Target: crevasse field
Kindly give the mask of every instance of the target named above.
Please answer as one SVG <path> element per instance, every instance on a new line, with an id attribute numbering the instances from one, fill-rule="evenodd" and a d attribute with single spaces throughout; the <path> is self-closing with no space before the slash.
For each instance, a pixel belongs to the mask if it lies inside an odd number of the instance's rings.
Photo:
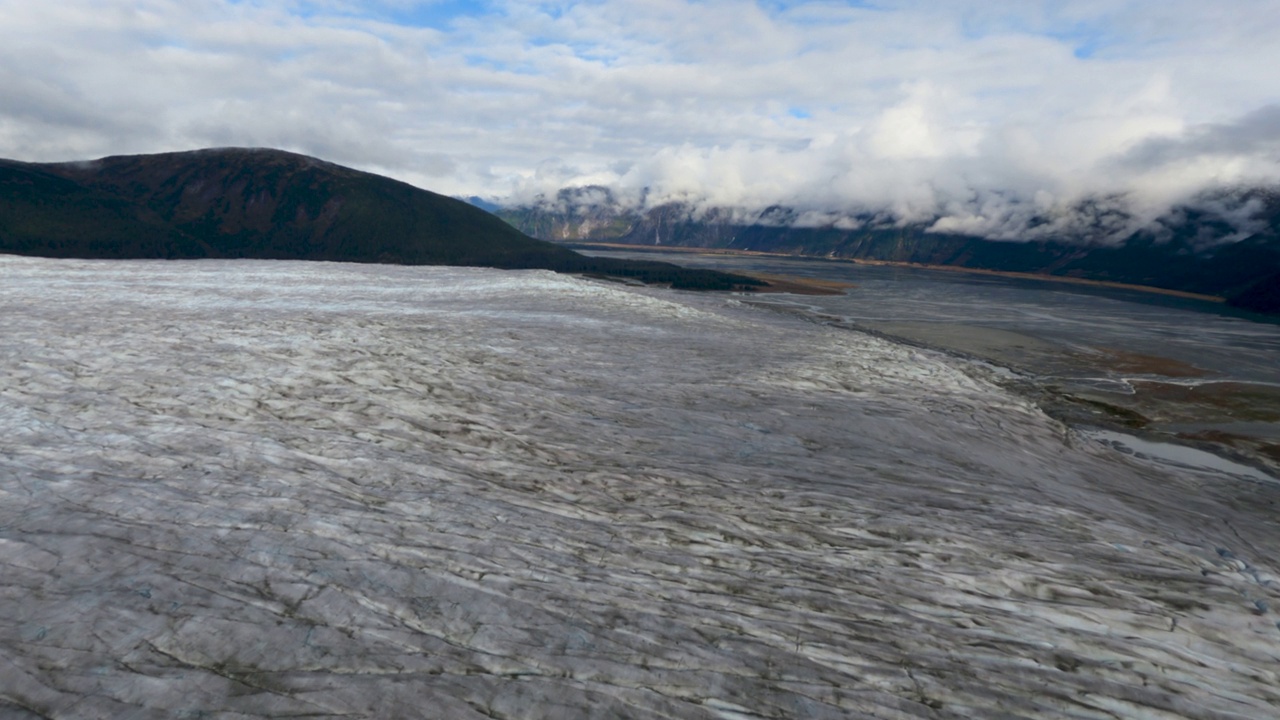
<path id="1" fill-rule="evenodd" d="M 1280 492 L 1275 485 L 1132 458 L 1064 427 L 992 382 L 999 371 L 742 304 L 733 297 L 630 288 L 541 272 L 261 262 L 87 262 L 0 257 L 0 716 L 7 718 L 759 718 L 1264 718 L 1280 716 Z"/>

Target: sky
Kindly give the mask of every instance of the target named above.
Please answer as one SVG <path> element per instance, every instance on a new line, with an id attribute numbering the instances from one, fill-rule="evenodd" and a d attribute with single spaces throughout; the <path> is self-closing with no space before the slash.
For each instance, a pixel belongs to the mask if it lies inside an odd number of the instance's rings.
<path id="1" fill-rule="evenodd" d="M 1081 199 L 1148 217 L 1214 189 L 1280 182 L 1280 3 L 1274 0 L 1154 1 L 1098 0 L 791 2 L 784 0 L 598 0 L 593 2 L 266 0 L 0 0 L 0 157 L 44 162 L 222 146 L 276 147 L 391 176 L 445 194 L 527 203 L 565 187 L 605 185 L 624 203 L 653 205 L 670 201 L 754 211 L 779 203 L 794 208 L 802 224 L 849 223 L 860 213 L 997 237 L 1022 237 L 1035 222 L 1078 223 Z"/>

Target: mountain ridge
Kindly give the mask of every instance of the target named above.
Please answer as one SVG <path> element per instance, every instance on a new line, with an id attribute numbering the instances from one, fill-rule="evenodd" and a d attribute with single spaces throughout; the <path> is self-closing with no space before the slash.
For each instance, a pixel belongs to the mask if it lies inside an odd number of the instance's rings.
<path id="1" fill-rule="evenodd" d="M 794 225 L 798 211 L 778 205 L 753 213 L 727 208 L 696 208 L 690 204 L 669 203 L 641 210 L 629 209 L 614 201 L 606 188 L 563 190 L 557 198 L 533 205 L 503 207 L 497 215 L 534 237 L 563 243 L 602 242 L 642 246 L 672 246 L 727 250 L 749 250 L 800 256 L 897 262 L 1124 283 L 1226 298 L 1232 305 L 1257 312 L 1280 313 L 1273 288 L 1280 288 L 1280 195 L 1268 189 L 1250 189 L 1232 196 L 1219 213 L 1199 207 L 1181 207 L 1114 240 L 1050 235 L 1021 242 L 931 230 L 933 221 L 904 224 L 889 222 L 870 214 L 814 226 Z M 1128 220 L 1104 203 L 1093 210 L 1099 234 L 1123 227 Z M 1244 206 L 1254 211 L 1253 230 L 1244 237 L 1228 215 Z"/>
<path id="2" fill-rule="evenodd" d="M 628 277 L 690 289 L 727 289 L 759 285 L 756 280 L 713 271 L 685 269 L 668 263 L 590 258 L 554 244 L 530 237 L 491 214 L 459 201 L 391 179 L 299 154 L 264 148 L 218 148 L 147 155 L 111 156 L 91 161 L 38 164 L 0 159 L 0 252 L 54 257 L 190 259 L 205 258 L 242 258 L 530 268 Z"/>

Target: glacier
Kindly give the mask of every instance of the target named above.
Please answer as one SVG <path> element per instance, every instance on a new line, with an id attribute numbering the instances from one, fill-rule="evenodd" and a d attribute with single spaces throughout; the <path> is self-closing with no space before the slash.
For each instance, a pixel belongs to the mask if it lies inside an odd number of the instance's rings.
<path id="1" fill-rule="evenodd" d="M 254 261 L 79 261 L 0 256 L 0 716 L 18 718 L 960 718 L 1256 718 L 1280 716 L 1280 484 L 1131 454 L 1053 420 L 997 382 L 999 369 L 754 307 L 735 297 L 632 287 L 538 271 Z"/>

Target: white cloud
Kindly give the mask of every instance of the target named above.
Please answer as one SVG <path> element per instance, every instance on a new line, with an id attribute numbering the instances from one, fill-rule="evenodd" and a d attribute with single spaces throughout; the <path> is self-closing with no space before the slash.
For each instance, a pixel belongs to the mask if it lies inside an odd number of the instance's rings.
<path id="1" fill-rule="evenodd" d="M 752 4 L 735 0 L 457 3 L 264 0 L 64 0 L 55 4 L 0 0 L 0 157 L 53 160 L 220 145 L 265 145 L 285 148 L 392 175 L 441 192 L 529 198 L 568 185 L 611 184 L 621 198 L 674 199 L 757 208 L 784 202 L 816 217 L 888 210 L 900 219 L 943 217 L 940 225 L 1014 236 L 1030 214 L 1051 214 L 1090 194 L 1130 193 L 1145 212 L 1218 184 L 1280 180 L 1275 142 L 1280 76 L 1260 69 L 1280 66 L 1280 7 L 1268 0 L 1235 0 L 1215 5 L 1187 2 L 881 2 L 865 6 L 834 2 Z"/>

